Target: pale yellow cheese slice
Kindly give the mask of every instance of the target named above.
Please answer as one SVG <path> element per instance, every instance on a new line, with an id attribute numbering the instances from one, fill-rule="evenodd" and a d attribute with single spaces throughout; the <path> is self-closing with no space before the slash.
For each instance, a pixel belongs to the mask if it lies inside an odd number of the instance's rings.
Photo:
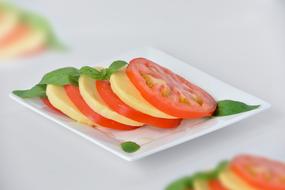
<path id="1" fill-rule="evenodd" d="M 18 14 L 14 11 L 5 11 L 2 13 L 0 13 L 1 18 L 0 23 L 0 40 L 4 39 L 9 33 L 15 29 L 18 23 Z"/>
<path id="2" fill-rule="evenodd" d="M 64 89 L 64 87 L 53 85 L 47 85 L 46 92 L 46 94 L 50 102 L 54 107 L 58 109 L 72 119 L 81 123 L 89 125 L 93 125 L 93 122 L 90 120 L 80 112 L 76 106 L 74 105 L 66 93 Z"/>
<path id="3" fill-rule="evenodd" d="M 46 39 L 46 34 L 43 32 L 39 30 L 32 30 L 29 32 L 24 36 L 15 41 L 4 48 L 0 48 L 0 58 L 4 58 L 5 59 L 23 55 L 39 48 L 43 47 L 45 43 Z"/>
<path id="4" fill-rule="evenodd" d="M 257 189 L 252 187 L 245 182 L 237 176 L 227 168 L 219 174 L 219 179 L 223 185 L 227 188 L 231 190 L 259 190 Z"/>
<path id="5" fill-rule="evenodd" d="M 84 100 L 89 106 L 89 107 L 97 113 L 105 117 L 126 125 L 137 126 L 141 126 L 144 124 L 130 119 L 122 115 L 121 115 L 109 108 L 100 96 L 96 88 L 96 85 L 95 80 L 87 76 L 83 75 L 79 77 L 79 85 L 80 93 Z"/>
<path id="6" fill-rule="evenodd" d="M 195 181 L 194 179 L 193 185 L 195 190 L 209 190 L 208 186 L 208 182 L 206 180 L 202 180 L 196 179 Z"/>
<path id="7" fill-rule="evenodd" d="M 112 90 L 123 102 L 136 110 L 137 110 L 143 113 L 150 115 L 154 117 L 165 118 L 170 118 L 168 119 L 175 118 L 175 117 L 169 115 L 159 110 L 153 106 L 143 98 L 139 91 L 136 88 L 129 79 L 125 71 L 120 71 L 111 75 L 110 81 Z"/>

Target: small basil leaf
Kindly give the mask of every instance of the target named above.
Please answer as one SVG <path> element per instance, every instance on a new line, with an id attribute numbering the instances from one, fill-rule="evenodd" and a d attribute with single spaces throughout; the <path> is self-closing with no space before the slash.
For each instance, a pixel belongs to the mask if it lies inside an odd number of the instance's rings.
<path id="1" fill-rule="evenodd" d="M 105 74 L 101 71 L 103 70 L 98 70 L 95 68 L 89 66 L 85 66 L 80 69 L 80 74 L 89 76 L 90 77 L 96 80 L 104 80 L 104 76 Z"/>
<path id="2" fill-rule="evenodd" d="M 116 72 L 122 68 L 129 63 L 126 62 L 121 60 L 116 60 L 118 61 L 114 61 L 108 68 L 107 70 L 106 68 L 106 75 L 105 80 L 108 80 L 113 73 Z"/>
<path id="3" fill-rule="evenodd" d="M 130 153 L 136 152 L 139 148 L 140 150 L 140 145 L 137 144 L 137 143 L 129 141 L 121 143 L 121 147 L 125 152 Z"/>
<path id="4" fill-rule="evenodd" d="M 26 90 L 17 90 L 13 91 L 13 95 L 14 94 L 22 98 L 29 98 L 42 97 L 46 97 L 46 85 L 44 84 L 38 84 L 36 85 L 30 89 Z"/>
<path id="5" fill-rule="evenodd" d="M 218 102 L 217 108 L 214 114 L 214 116 L 226 116 L 236 114 L 253 110 L 259 107 L 261 105 L 248 105 L 242 102 L 231 100 L 222 100 Z"/>
<path id="6" fill-rule="evenodd" d="M 64 67 L 66 68 L 61 68 L 50 72 L 44 75 L 44 76 L 40 82 L 40 84 L 50 84 L 62 86 L 68 84 L 78 85 L 78 80 L 80 75 L 78 69 L 77 69 L 73 67 Z"/>
<path id="7" fill-rule="evenodd" d="M 118 60 L 113 62 L 112 63 L 108 68 L 109 71 L 111 72 L 115 72 L 122 68 L 126 65 L 129 64 L 125 61 L 122 60 Z"/>

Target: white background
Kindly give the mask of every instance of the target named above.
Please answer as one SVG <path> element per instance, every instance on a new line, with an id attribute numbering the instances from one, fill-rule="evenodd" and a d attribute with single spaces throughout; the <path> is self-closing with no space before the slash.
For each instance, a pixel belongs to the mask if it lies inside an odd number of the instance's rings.
<path id="1" fill-rule="evenodd" d="M 163 189 L 172 180 L 200 169 L 204 169 L 214 166 L 218 161 L 230 158 L 234 155 L 245 152 L 258 154 L 285 161 L 285 110 L 284 106 L 285 60 L 285 0 L 201 0 L 197 1 L 185 0 L 168 1 L 164 0 L 147 0 L 143 1 L 127 0 L 118 1 L 104 0 L 61 1 L 57 0 L 21 0 L 17 2 L 39 11 L 50 18 L 58 33 L 71 47 L 71 51 L 62 55 L 50 54 L 23 61 L 0 61 L 0 79 L 1 83 L 0 98 L 0 190 L 49 190 L 53 189 L 84 190 L 104 189 L 145 190 Z M 273 108 L 265 112 L 227 128 L 199 138 L 135 162 L 127 162 L 73 134 L 52 122 L 10 100 L 7 95 L 13 89 L 29 87 L 40 79 L 41 75 L 51 69 L 84 61 L 88 66 L 131 49 L 147 45 L 159 48 L 228 83 L 270 102 Z"/>

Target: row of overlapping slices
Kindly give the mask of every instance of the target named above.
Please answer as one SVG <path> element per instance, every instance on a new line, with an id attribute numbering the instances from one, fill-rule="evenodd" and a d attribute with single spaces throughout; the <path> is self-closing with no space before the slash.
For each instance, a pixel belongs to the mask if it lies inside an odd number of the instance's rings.
<path id="1" fill-rule="evenodd" d="M 162 128 L 173 128 L 179 125 L 183 116 L 183 109 L 190 113 L 189 117 L 193 116 L 193 118 L 202 117 L 209 115 L 215 110 L 216 104 L 212 98 L 212 107 L 207 109 L 207 100 L 203 99 L 205 106 L 197 103 L 202 103 L 195 99 L 194 103 L 186 102 L 186 95 L 179 95 L 180 99 L 173 100 L 171 93 L 175 95 L 174 91 L 164 95 L 166 87 L 170 91 L 170 81 L 178 80 L 175 88 L 178 89 L 177 85 L 184 86 L 191 83 L 181 77 L 175 80 L 176 75 L 169 70 L 154 63 L 149 60 L 142 58 L 138 58 L 132 60 L 128 66 L 114 73 L 110 76 L 110 80 L 96 80 L 86 75 L 80 75 L 78 82 L 78 86 L 72 85 L 59 86 L 48 84 L 46 90 L 47 99 L 44 102 L 48 105 L 49 103 L 58 110 L 74 120 L 87 125 L 101 126 L 114 129 L 123 130 L 135 129 L 146 124 Z M 184 93 L 198 93 L 195 90 L 196 86 L 193 85 L 189 91 Z M 173 111 L 180 103 L 181 113 Z M 161 109 L 161 105 L 166 102 L 168 106 L 166 109 Z M 201 111 L 200 116 L 194 111 L 201 107 Z M 165 78 L 157 74 L 159 69 L 159 74 L 170 75 Z M 145 89 L 138 89 L 139 85 L 143 86 Z M 158 100 L 162 104 L 155 105 Z M 145 95 L 147 90 L 149 90 L 149 94 Z M 146 71 L 145 65 L 149 65 Z M 204 113 L 202 107 L 206 107 Z M 197 87 L 197 90 L 204 91 Z M 161 99 L 151 99 L 157 97 Z M 182 78 L 183 82 L 179 81 Z M 161 91 L 161 86 L 164 89 Z M 169 104 L 175 102 L 171 105 Z"/>
<path id="2" fill-rule="evenodd" d="M 3 59 L 15 57 L 31 55 L 42 51 L 48 48 L 59 47 L 61 46 L 54 35 L 48 22 L 45 18 L 29 11 L 24 10 L 18 7 L 4 2 L 0 2 L 0 58 Z"/>
<path id="3" fill-rule="evenodd" d="M 285 190 L 285 164 L 281 162 L 264 158 L 264 157 L 246 154 L 242 154 L 235 157 L 230 161 L 223 161 L 213 170 L 198 172 L 188 177 L 181 178 L 171 183 L 165 190 Z"/>

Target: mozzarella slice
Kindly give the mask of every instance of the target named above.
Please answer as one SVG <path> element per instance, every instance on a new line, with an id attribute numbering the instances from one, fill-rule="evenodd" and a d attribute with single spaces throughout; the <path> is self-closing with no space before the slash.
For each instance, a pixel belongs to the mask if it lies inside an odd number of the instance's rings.
<path id="1" fill-rule="evenodd" d="M 39 30 L 37 30 L 30 28 L 32 29 L 30 29 L 22 35 L 21 35 L 12 42 L 8 44 L 3 47 L 0 47 L 0 58 L 9 58 L 13 57 L 20 56 L 38 49 L 42 47 L 44 47 L 46 40 L 46 34 L 43 32 Z"/>
<path id="2" fill-rule="evenodd" d="M 48 98 L 50 102 L 54 107 L 58 109 L 72 119 L 81 123 L 89 125 L 93 125 L 93 122 L 90 120 L 79 111 L 78 109 L 72 102 L 69 98 L 64 89 L 64 87 L 53 85 L 47 85 L 46 92 Z"/>
<path id="3" fill-rule="evenodd" d="M 224 186 L 228 189 L 233 190 L 259 190 L 250 186 L 245 182 L 237 176 L 227 168 L 228 169 L 226 169 L 220 173 L 219 178 L 219 179 Z"/>
<path id="4" fill-rule="evenodd" d="M 4 39 L 11 31 L 13 31 L 17 25 L 18 23 L 18 14 L 16 12 L 12 11 L 4 11 L 0 16 L 0 40 Z"/>
<path id="5" fill-rule="evenodd" d="M 79 85 L 80 93 L 84 100 L 89 106 L 92 109 L 97 113 L 107 118 L 121 123 L 126 125 L 137 126 L 142 126 L 143 124 L 144 123 L 137 122 L 119 114 L 108 107 L 100 96 L 96 88 L 96 85 L 95 80 L 87 76 L 83 75 L 79 77 Z"/>
<path id="6" fill-rule="evenodd" d="M 143 98 L 139 91 L 136 88 L 129 79 L 125 71 L 120 71 L 111 75 L 110 81 L 112 90 L 123 102 L 136 110 L 137 110 L 145 114 L 147 114 L 153 116 L 153 117 L 166 118 L 170 119 L 175 117 L 169 115 L 159 110 L 153 106 Z"/>
<path id="7" fill-rule="evenodd" d="M 209 190 L 208 186 L 208 182 L 205 180 L 200 180 L 196 179 L 193 183 L 194 187 L 195 190 Z"/>

